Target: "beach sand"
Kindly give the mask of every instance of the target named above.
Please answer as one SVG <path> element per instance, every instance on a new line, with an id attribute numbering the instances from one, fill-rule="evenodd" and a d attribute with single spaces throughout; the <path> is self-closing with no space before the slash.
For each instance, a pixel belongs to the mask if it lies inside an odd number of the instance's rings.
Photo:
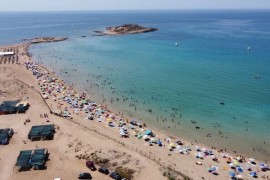
<path id="1" fill-rule="evenodd" d="M 221 154 L 214 149 L 212 150 L 219 162 L 214 162 L 210 156 L 204 156 L 204 160 L 195 158 L 195 145 L 184 141 L 184 146 L 188 146 L 193 150 L 188 154 L 181 154 L 175 150 L 170 151 L 166 142 L 164 147 L 158 147 L 157 145 L 149 146 L 149 143 L 132 135 L 134 131 L 130 130 L 130 138 L 123 138 L 119 137 L 118 128 L 112 128 L 108 126 L 106 122 L 100 123 L 96 121 L 85 120 L 85 115 L 82 111 L 77 114 L 72 114 L 73 120 L 50 114 L 51 109 L 57 109 L 59 101 L 54 101 L 51 95 L 48 99 L 44 101 L 39 93 L 40 89 L 37 79 L 33 76 L 31 71 L 26 69 L 23 63 L 31 61 L 27 49 L 31 43 L 24 43 L 22 44 L 11 46 L 17 49 L 18 60 L 19 64 L 13 63 L 0 64 L 0 101 L 20 99 L 30 102 L 30 108 L 25 114 L 3 115 L 0 116 L 0 128 L 13 128 L 15 132 L 8 145 L 0 145 L 0 176 L 2 180 L 17 179 L 52 179 L 58 177 L 64 179 L 77 179 L 78 174 L 82 172 L 90 172 L 94 179 L 111 179 L 110 177 L 102 174 L 97 171 L 91 172 L 85 165 L 86 159 L 92 159 L 97 157 L 110 160 L 104 165 L 108 166 L 110 171 L 113 171 L 120 166 L 134 170 L 133 179 L 169 179 L 163 175 L 169 173 L 177 179 L 184 179 L 184 175 L 192 179 L 230 179 L 229 172 L 232 171 Z M 35 149 L 38 148 L 47 148 L 50 154 L 46 170 L 33 170 L 22 172 L 18 172 L 14 167 L 18 155 L 21 150 Z M 52 124 L 56 125 L 56 133 L 53 140 L 37 141 L 31 141 L 26 137 L 32 125 Z M 270 178 L 270 172 L 261 172 L 260 168 L 257 166 L 251 166 L 252 170 L 258 172 L 258 179 L 269 176 Z M 241 163 L 244 170 L 242 174 L 245 179 L 253 179 L 245 168 L 248 162 Z M 211 166 L 217 166 L 219 169 L 216 176 L 206 170 Z M 168 135 L 158 132 L 153 131 L 163 141 Z M 49 70 L 39 67 L 44 71 L 48 71 L 50 76 L 54 76 Z M 48 118 L 41 118 L 40 114 L 48 114 Z M 180 138 L 171 137 L 171 142 L 175 141 Z M 236 154 L 225 153 L 229 156 L 236 157 Z M 30 118 L 31 122 L 24 124 L 25 120 Z M 198 160 L 202 162 L 202 165 L 195 165 Z M 207 146 L 200 145 L 202 148 Z"/>

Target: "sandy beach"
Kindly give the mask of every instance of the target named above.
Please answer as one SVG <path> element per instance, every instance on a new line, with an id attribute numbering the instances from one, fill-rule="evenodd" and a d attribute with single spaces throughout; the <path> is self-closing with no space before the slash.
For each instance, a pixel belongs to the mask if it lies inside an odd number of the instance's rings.
<path id="1" fill-rule="evenodd" d="M 86 96 L 86 94 L 77 92 L 72 87 L 61 80 L 48 69 L 33 62 L 29 56 L 28 49 L 31 44 L 65 40 L 65 38 L 38 38 L 15 45 L 0 47 L 0 51 L 10 49 L 15 52 L 14 58 L 1 57 L 0 72 L 0 101 L 13 100 L 18 99 L 28 101 L 30 105 L 29 110 L 24 114 L 0 115 L 0 128 L 12 128 L 15 132 L 8 145 L 0 145 L 0 176 L 2 180 L 21 179 L 51 179 L 59 177 L 63 179 L 77 179 L 78 174 L 82 172 L 90 172 L 94 179 L 111 179 L 110 177 L 95 171 L 91 171 L 85 165 L 86 160 L 97 160 L 97 167 L 106 166 L 112 172 L 119 168 L 125 168 L 132 179 L 166 179 L 170 178 L 179 179 L 231 179 L 229 172 L 233 172 L 240 179 L 253 179 L 251 172 L 257 172 L 257 179 L 270 179 L 269 163 L 262 160 L 252 159 L 233 153 L 211 148 L 201 144 L 192 144 L 178 137 L 172 137 L 144 124 L 130 125 L 131 120 L 116 114 L 97 102 L 89 101 L 96 98 Z M 46 170 L 34 170 L 19 172 L 14 168 L 18 154 L 22 150 L 35 149 L 37 148 L 47 148 L 50 154 Z M 26 137 L 32 125 L 54 124 L 57 128 L 54 140 L 32 141 Z M 144 136 L 147 129 L 152 129 L 154 135 Z M 122 132 L 126 132 L 127 138 L 120 137 Z M 83 106 L 79 103 L 81 99 L 87 101 Z M 259 166 L 260 161 L 267 168 L 263 169 Z M 48 114 L 48 118 L 44 118 L 43 114 Z M 160 145 L 153 140 L 160 140 Z M 27 118 L 31 122 L 24 123 Z M 41 95 L 42 91 L 48 98 Z M 182 142 L 177 144 L 178 139 Z M 243 169 L 241 173 L 238 168 Z M 91 107 L 85 104 L 92 104 Z"/>

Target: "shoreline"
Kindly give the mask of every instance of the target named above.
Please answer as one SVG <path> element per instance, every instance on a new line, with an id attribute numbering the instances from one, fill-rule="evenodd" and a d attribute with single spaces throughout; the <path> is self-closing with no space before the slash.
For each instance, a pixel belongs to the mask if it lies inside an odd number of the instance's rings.
<path id="1" fill-rule="evenodd" d="M 152 125 L 147 124 L 147 127 L 149 127 L 149 128 L 159 132 L 159 133 L 164 135 L 173 139 L 182 139 L 180 140 L 186 143 L 184 144 L 189 144 L 193 146 L 197 145 L 213 149 L 213 147 L 210 147 L 210 146 L 203 143 L 198 142 L 193 140 L 192 139 L 188 140 L 182 137 L 180 137 L 175 134 L 169 132 L 165 130 L 159 128 Z M 230 154 L 239 155 L 246 157 L 249 156 L 244 153 L 232 152 L 235 151 L 229 148 L 225 148 L 226 150 L 225 152 Z M 70 87 L 77 92 L 81 92 L 80 93 L 84 92 L 84 90 L 74 87 L 74 85 L 67 84 L 64 80 L 61 79 L 64 85 L 65 84 Z M 49 72 L 55 77 L 59 79 L 59 76 L 54 72 L 47 67 L 39 64 L 39 66 L 40 66 L 45 69 Z M 124 114 L 128 112 L 124 112 L 123 115 L 121 115 L 117 113 L 114 113 L 118 116 L 124 117 L 126 119 L 133 119 L 131 118 L 138 119 L 135 117 L 131 117 L 128 115 L 126 115 Z M 95 100 L 95 97 L 91 97 L 90 95 L 86 93 L 87 97 L 88 98 L 94 100 Z M 218 147 L 214 147 L 214 149 L 219 149 L 222 151 L 224 150 Z M 142 124 L 146 124 L 143 120 L 138 120 L 142 122 Z M 102 104 L 103 107 L 104 105 L 104 104 L 100 102 L 98 102 L 98 104 Z M 110 105 L 106 104 L 106 106 L 108 106 Z M 260 159 L 262 161 L 266 161 L 264 160 Z M 33 44 L 31 44 L 28 48 L 32 45 Z M 113 110 L 117 110 L 119 109 L 115 109 Z M 31 60 L 33 61 L 32 58 Z M 112 105 L 111 105 L 110 106 L 114 106 Z M 109 108 L 108 110 L 110 110 Z M 119 112 L 121 112 L 120 110 Z M 209 140 L 211 140 L 210 138 Z"/>
<path id="2" fill-rule="evenodd" d="M 38 64 L 37 66 L 38 66 L 48 71 L 48 75 L 51 75 L 55 77 L 60 81 L 58 82 L 63 84 L 63 86 L 69 87 L 73 90 L 72 91 L 80 92 L 82 91 L 67 84 L 62 80 L 59 79 L 56 73 L 53 72 L 46 67 L 45 67 L 42 65 Z M 28 53 L 29 48 L 32 44 L 37 43 L 41 43 L 46 42 L 44 39 L 40 41 L 34 41 L 34 43 L 33 42 L 27 43 L 23 45 L 13 45 L 16 46 L 22 46 L 26 52 L 26 57 L 25 61 L 26 63 L 28 58 L 28 61 L 33 62 L 32 58 L 29 55 L 29 51 Z M 148 129 L 148 126 L 155 132 L 158 132 L 159 137 L 166 137 L 170 137 L 170 133 L 164 131 L 157 128 L 147 125 L 147 128 L 144 129 Z M 207 149 L 212 149 L 200 143 L 194 143 L 196 144 L 191 144 L 190 147 L 195 148 L 192 146 L 196 146 L 199 145 L 203 147 L 207 147 Z M 80 112 L 81 115 L 79 115 L 78 118 L 83 118 L 83 120 L 76 121 L 76 122 L 81 123 L 81 121 L 83 121 L 85 117 L 85 114 L 82 115 Z M 234 154 L 230 152 L 224 152 L 230 156 L 235 156 L 235 154 L 233 155 Z M 185 139 L 180 138 L 184 143 L 185 145 L 188 144 L 188 141 L 184 140 Z M 187 159 L 191 159 L 188 156 L 192 156 L 193 152 L 194 154 L 194 149 L 187 157 Z M 113 114 L 117 117 L 118 117 L 118 115 L 114 113 L 113 113 L 108 109 L 106 109 L 107 111 L 112 113 Z M 92 99 L 91 96 L 90 97 L 89 94 L 85 97 L 87 97 L 87 99 Z M 212 150 L 215 151 L 215 154 L 219 154 L 219 155 L 221 154 L 216 152 L 218 151 L 215 149 Z M 126 145 L 124 146 L 129 146 L 128 143 L 129 142 L 125 142 Z M 178 138 L 179 137 L 177 137 L 171 138 L 177 140 Z M 206 162 L 203 160 L 201 160 L 207 164 L 208 163 L 209 163 L 208 161 Z M 99 106 L 104 107 L 104 103 L 102 106 L 102 104 Z M 127 119 L 129 117 L 124 117 L 124 119 Z M 172 164 L 170 163 L 168 163 L 169 161 L 166 163 L 170 165 Z M 189 172 L 188 174 L 187 172 L 187 176 L 190 176 Z M 167 147 L 167 145 L 164 141 L 164 143 Z M 196 165 L 192 163 L 194 167 Z M 56 42 L 54 41 L 48 41 L 51 42 Z M 166 151 L 164 148 L 163 149 L 163 151 Z M 210 163 L 213 163 L 211 160 L 210 161 Z M 75 114 L 73 116 L 77 117 Z M 195 161 L 197 160 L 194 157 Z M 121 115 L 120 118 L 122 118 Z M 92 122 L 93 121 L 89 122 L 92 123 Z M 133 140 L 134 142 L 133 138 L 131 141 Z M 81 93 L 76 93 L 79 94 Z M 101 103 L 96 103 L 99 104 Z M 128 138 L 129 139 L 132 137 Z M 212 177 L 214 176 L 209 176 Z M 163 142 L 163 138 L 162 139 Z"/>
<path id="3" fill-rule="evenodd" d="M 185 133 L 179 133 L 177 134 L 176 130 L 173 125 L 177 126 L 177 122 L 171 123 L 170 120 L 165 121 L 161 126 L 155 126 L 156 121 L 155 116 L 150 115 L 147 113 L 142 112 L 141 114 L 152 116 L 152 117 L 141 116 L 135 115 L 133 118 L 138 119 L 136 120 L 142 119 L 142 121 L 147 124 L 149 127 L 153 128 L 158 129 L 159 132 L 168 136 L 179 137 L 189 144 L 198 142 L 209 147 L 214 146 L 219 149 L 225 149 L 232 154 L 240 154 L 246 156 L 254 157 L 258 159 L 265 160 L 269 160 L 269 156 L 267 155 L 267 151 L 263 151 L 266 149 L 265 146 L 261 145 L 263 143 L 257 143 L 253 140 L 248 141 L 242 146 L 235 142 L 242 142 L 234 140 L 234 134 L 230 134 L 227 132 L 222 131 L 222 135 L 218 134 L 218 130 L 213 129 L 213 131 L 204 130 L 205 128 L 197 132 L 192 134 L 193 127 L 195 132 L 195 125 L 188 121 L 179 128 L 178 129 L 182 129 L 186 126 L 191 128 Z M 112 98 L 115 102 L 110 104 L 109 100 L 110 100 L 112 96 L 110 96 L 110 89 L 106 95 L 106 103 L 102 103 L 107 105 L 116 112 L 120 112 L 120 114 L 124 113 L 126 118 L 132 118 L 130 115 L 129 117 L 130 112 L 134 115 L 132 111 L 128 109 L 122 110 L 120 106 L 117 106 L 116 98 Z M 97 87 L 89 88 L 90 95 L 93 89 L 95 94 L 88 97 L 94 97 L 93 99 L 101 103 L 102 101 L 101 94 L 96 93 Z M 82 87 L 78 86 L 75 82 L 73 87 L 79 92 L 82 92 L 82 88 L 87 90 L 87 87 Z M 65 79 L 66 75 L 60 72 L 59 68 L 56 73 L 60 74 L 62 79 Z M 241 135 L 237 134 L 236 136 L 237 140 L 242 140 Z M 72 72 L 70 68 L 67 72 L 69 76 L 72 76 Z M 207 135 L 208 132 L 210 132 L 212 137 L 208 138 Z M 48 64 L 44 63 L 48 68 L 52 68 L 50 63 L 50 67 Z M 167 123 L 170 123 L 170 128 L 167 128 Z M 150 121 L 143 121 L 149 119 L 154 120 L 151 122 Z M 73 84 L 71 79 L 68 84 Z M 91 77 L 88 82 L 92 82 Z M 228 135 L 230 140 L 226 140 Z M 62 61 L 56 60 L 57 63 Z M 76 76 L 76 74 L 74 71 L 73 75 Z M 255 150 L 251 151 L 254 146 Z M 85 80 L 80 83 L 87 82 Z M 162 119 L 158 119 L 161 123 Z M 218 141 L 218 145 L 214 144 Z M 234 147 L 241 147 L 238 149 Z M 233 148 L 229 145 L 232 144 Z M 219 136 L 225 136 L 222 138 Z M 219 143 L 219 140 L 223 142 Z M 148 123 L 150 122 L 151 126 Z M 100 97 L 97 99 L 96 97 Z"/>

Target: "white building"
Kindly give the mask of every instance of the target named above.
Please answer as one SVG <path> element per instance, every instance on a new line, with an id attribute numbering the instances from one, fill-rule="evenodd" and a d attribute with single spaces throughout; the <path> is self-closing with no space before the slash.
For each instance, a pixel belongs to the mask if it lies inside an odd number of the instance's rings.
<path id="1" fill-rule="evenodd" d="M 0 56 L 3 56 L 14 55 L 14 52 L 0 52 Z"/>

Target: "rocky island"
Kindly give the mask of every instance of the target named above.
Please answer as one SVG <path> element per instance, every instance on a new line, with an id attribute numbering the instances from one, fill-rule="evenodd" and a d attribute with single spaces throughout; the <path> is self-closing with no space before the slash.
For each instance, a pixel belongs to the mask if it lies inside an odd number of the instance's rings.
<path id="1" fill-rule="evenodd" d="M 49 42 L 55 42 L 64 41 L 68 39 L 67 37 L 36 37 L 38 38 L 33 38 L 29 40 L 25 39 L 26 40 L 30 42 L 32 44 L 40 43 Z"/>
<path id="2" fill-rule="evenodd" d="M 124 24 L 124 25 L 112 27 L 107 27 L 105 31 L 95 31 L 93 32 L 97 33 L 96 36 L 111 35 L 121 35 L 130 34 L 143 33 L 152 32 L 158 30 L 157 28 L 151 28 L 140 26 L 136 24 Z"/>

